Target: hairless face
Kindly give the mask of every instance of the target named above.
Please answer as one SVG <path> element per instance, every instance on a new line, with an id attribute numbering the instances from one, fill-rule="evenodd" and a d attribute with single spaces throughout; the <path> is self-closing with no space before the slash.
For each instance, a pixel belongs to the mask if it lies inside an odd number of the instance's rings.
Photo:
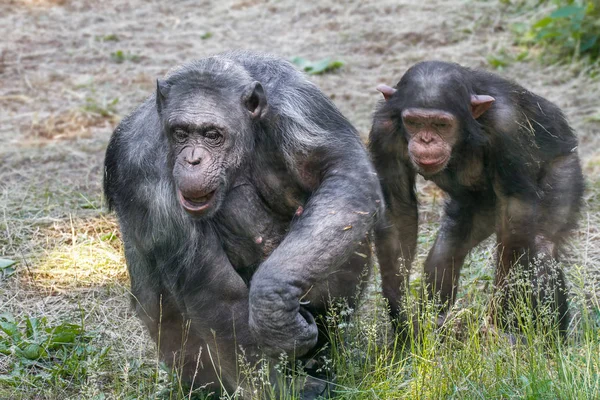
<path id="1" fill-rule="evenodd" d="M 404 107 L 399 107 L 401 121 L 408 143 L 409 157 L 415 169 L 424 176 L 431 176 L 445 169 L 452 156 L 453 148 L 462 139 L 461 122 L 456 112 L 452 112 L 453 104 L 449 104 L 441 110 L 438 105 L 430 106 L 425 101 L 416 101 L 412 105 L 409 99 L 403 102 Z M 475 119 L 482 115 L 494 103 L 494 98 L 486 95 L 471 95 L 470 102 L 471 117 Z M 386 101 L 394 98 L 398 90 L 385 85 L 380 85 L 376 88 L 383 94 Z M 427 87 L 429 92 L 442 92 L 445 88 L 436 87 L 432 86 Z"/>
<path id="2" fill-rule="evenodd" d="M 177 82 L 170 84 L 164 81 L 158 81 L 157 102 L 163 118 L 166 134 L 169 140 L 173 165 L 173 177 L 179 202 L 186 212 L 197 217 L 213 215 L 219 209 L 229 183 L 227 179 L 231 172 L 240 166 L 242 160 L 251 152 L 252 144 L 246 133 L 253 119 L 259 118 L 266 107 L 266 99 L 262 87 L 259 82 L 250 83 L 245 87 L 242 96 L 204 86 L 195 87 L 189 82 Z M 239 141 L 248 141 L 241 146 Z"/>

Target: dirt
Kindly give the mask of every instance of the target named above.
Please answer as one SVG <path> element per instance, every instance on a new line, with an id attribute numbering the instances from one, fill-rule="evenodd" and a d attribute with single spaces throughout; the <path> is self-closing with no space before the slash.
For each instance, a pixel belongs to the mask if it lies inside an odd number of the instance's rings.
<path id="1" fill-rule="evenodd" d="M 343 1 L 261 1 L 257 0 L 179 1 L 3 0 L 0 7 L 0 257 L 18 260 L 19 276 L 0 282 L 0 308 L 15 313 L 41 313 L 62 317 L 86 306 L 92 324 L 145 343 L 137 320 L 128 314 L 127 283 L 117 276 L 110 285 L 100 279 L 71 290 L 32 271 L 52 257 L 53 251 L 117 232 L 113 216 L 104 216 L 101 192 L 102 164 L 106 145 L 115 123 L 134 109 L 155 88 L 155 80 L 172 67 L 187 60 L 239 48 L 268 52 L 290 59 L 297 56 L 316 61 L 327 57 L 344 61 L 344 67 L 333 73 L 309 77 L 330 97 L 366 139 L 373 109 L 381 95 L 373 89 L 380 83 L 395 84 L 410 64 L 430 58 L 459 62 L 470 67 L 489 67 L 486 57 L 504 52 L 517 53 L 510 27 L 520 17 L 511 17 L 496 1 Z M 580 65 L 542 65 L 534 59 L 521 63 L 512 63 L 498 73 L 517 81 L 562 107 L 580 137 L 580 149 L 591 186 L 598 181 L 600 125 L 588 119 L 600 112 L 600 80 L 591 78 Z M 576 244 L 580 263 L 592 265 L 597 272 L 598 234 L 596 226 L 600 213 L 597 204 L 586 210 Z M 88 229 L 98 221 L 104 228 L 98 232 Z M 591 204 L 598 194 L 590 189 L 588 197 Z M 126 269 L 120 258 L 115 268 Z M 115 322 L 114 315 L 124 315 Z"/>

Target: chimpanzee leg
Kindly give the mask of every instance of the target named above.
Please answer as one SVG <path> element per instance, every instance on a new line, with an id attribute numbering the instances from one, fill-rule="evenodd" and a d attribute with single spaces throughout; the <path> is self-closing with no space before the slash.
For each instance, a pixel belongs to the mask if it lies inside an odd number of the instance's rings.
<path id="1" fill-rule="evenodd" d="M 534 301 L 540 301 L 542 304 L 536 306 L 548 307 L 555 315 L 559 330 L 563 335 L 567 331 L 569 322 L 568 309 L 568 295 L 563 271 L 557 261 L 560 247 L 570 232 L 575 226 L 579 214 L 584 185 L 579 159 L 575 153 L 571 155 L 557 159 L 550 164 L 540 184 L 544 194 L 540 207 L 538 225 L 538 231 L 535 238 L 536 258 L 534 280 L 533 284 L 535 297 Z"/>
<path id="2" fill-rule="evenodd" d="M 190 322 L 185 320 L 180 307 L 176 302 L 171 292 L 164 287 L 157 274 L 150 272 L 155 269 L 152 265 L 152 261 L 143 256 L 136 248 L 125 243 L 125 252 L 130 271 L 132 300 L 133 307 L 137 315 L 148 329 L 150 335 L 156 344 L 160 359 L 177 372 L 182 381 L 189 384 L 198 383 L 212 391 L 221 392 L 221 386 L 209 357 L 205 341 L 200 338 L 191 327 Z"/>
<path id="3" fill-rule="evenodd" d="M 543 204 L 536 201 L 530 201 L 513 197 L 500 198 L 498 229 L 499 252 L 497 272 L 495 282 L 496 289 L 500 294 L 500 302 L 494 302 L 492 309 L 492 319 L 498 318 L 506 324 L 506 317 L 518 308 L 520 303 L 524 301 L 532 307 L 533 316 L 537 324 L 541 323 L 541 316 L 548 312 L 546 308 L 559 324 L 562 331 L 566 330 L 568 322 L 568 306 L 566 301 L 565 282 L 563 273 L 555 262 L 557 251 L 557 244 L 552 238 L 552 234 L 546 228 L 550 226 L 544 212 Z M 527 289 L 525 293 L 521 293 L 522 285 L 508 285 L 507 277 L 510 276 L 518 263 L 519 267 L 519 277 L 531 281 L 531 290 Z M 558 209 L 551 212 L 558 214 Z"/>
<path id="4" fill-rule="evenodd" d="M 452 199 L 446 209 L 446 213 L 442 221 L 441 227 L 434 244 L 427 257 L 424 270 L 430 299 L 438 292 L 443 310 L 454 304 L 460 270 L 466 256 L 470 250 L 494 232 L 495 215 L 493 208 L 485 209 L 476 209 L 462 204 Z"/>
<path id="5" fill-rule="evenodd" d="M 539 209 L 539 204 L 531 199 L 504 196 L 500 194 L 498 198 L 497 230 L 498 252 L 498 259 L 495 280 L 495 289 L 501 296 L 492 303 L 491 317 L 494 322 L 499 318 L 503 321 L 511 306 L 511 299 L 515 299 L 516 291 L 507 285 L 507 279 L 517 263 L 522 267 L 521 272 L 525 274 L 527 279 L 532 279 L 530 260 L 535 256 L 535 235 L 538 229 L 537 225 Z"/>
<path id="6" fill-rule="evenodd" d="M 380 177 L 386 205 L 385 213 L 381 216 L 374 229 L 375 247 L 381 276 L 383 297 L 388 301 L 390 309 L 390 315 L 397 331 L 405 330 L 408 318 L 404 305 L 406 290 L 412 262 L 416 251 L 418 232 L 418 206 L 415 191 L 415 171 L 405 163 L 399 162 L 395 154 L 389 154 L 391 148 L 385 143 L 371 142 L 373 159 Z"/>

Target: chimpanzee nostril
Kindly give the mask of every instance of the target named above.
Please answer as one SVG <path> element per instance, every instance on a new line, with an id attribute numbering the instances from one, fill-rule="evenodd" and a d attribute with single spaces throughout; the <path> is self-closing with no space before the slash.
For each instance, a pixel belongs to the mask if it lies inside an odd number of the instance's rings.
<path id="1" fill-rule="evenodd" d="M 184 158 L 186 162 L 193 166 L 200 164 L 201 160 L 202 159 L 198 157 L 194 158 L 192 157 L 188 159 L 187 157 L 185 158 Z"/>

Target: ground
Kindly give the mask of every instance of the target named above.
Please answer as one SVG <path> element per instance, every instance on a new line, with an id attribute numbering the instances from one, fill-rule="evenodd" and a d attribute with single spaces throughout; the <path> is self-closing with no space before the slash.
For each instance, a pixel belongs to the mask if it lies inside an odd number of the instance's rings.
<path id="1" fill-rule="evenodd" d="M 344 61 L 344 66 L 335 72 L 309 77 L 330 97 L 366 139 L 373 109 L 381 95 L 373 89 L 380 83 L 394 84 L 412 63 L 431 58 L 452 61 L 473 67 L 492 68 L 487 60 L 499 54 L 517 54 L 511 24 L 529 17 L 509 12 L 499 2 L 466 0 L 402 1 L 392 0 L 339 2 L 328 0 L 311 2 L 242 0 L 192 1 L 3 0 L 0 9 L 0 257 L 17 261 L 15 274 L 0 274 L 0 314 L 8 313 L 20 321 L 27 316 L 48 319 L 48 325 L 72 320 L 89 330 L 101 346 L 110 346 L 111 367 L 88 367 L 89 374 L 74 387 L 66 383 L 38 386 L 35 382 L 18 384 L 0 379 L 0 398 L 122 398 L 135 389 L 141 366 L 154 363 L 154 347 L 139 322 L 129 311 L 128 281 L 115 218 L 106 212 L 101 190 L 104 150 L 114 126 L 153 91 L 156 79 L 178 63 L 231 49 L 252 49 L 276 54 L 288 59 L 299 56 L 311 60 L 330 58 Z M 561 106 L 578 134 L 587 183 L 586 206 L 568 258 L 582 272 L 586 298 L 595 298 L 600 255 L 598 223 L 600 219 L 600 126 L 598 122 L 600 83 L 581 64 L 541 65 L 533 53 L 526 61 L 509 63 L 499 72 Z M 420 244 L 429 243 L 441 210 L 439 192 L 420 182 L 423 216 Z M 484 275 L 490 275 L 491 246 L 485 247 L 469 261 L 474 265 L 481 259 L 482 268 L 466 275 L 465 291 Z M 0 355 L 0 375 L 11 371 L 14 355 Z M 427 246 L 419 246 L 421 262 Z"/>

